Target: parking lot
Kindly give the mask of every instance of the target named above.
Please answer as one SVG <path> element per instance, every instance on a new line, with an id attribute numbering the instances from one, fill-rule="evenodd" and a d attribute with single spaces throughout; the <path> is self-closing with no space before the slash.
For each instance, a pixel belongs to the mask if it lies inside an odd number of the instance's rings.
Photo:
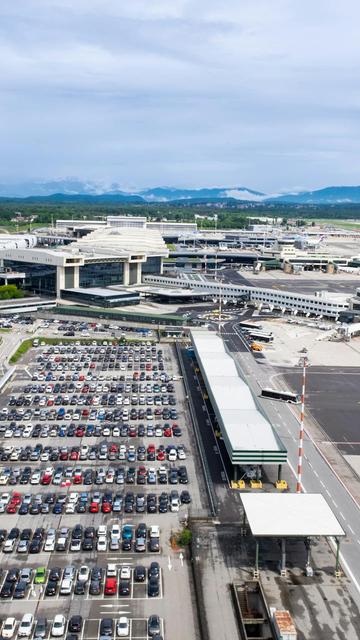
<path id="1" fill-rule="evenodd" d="M 22 359 L 15 376 L 0 397 L 0 552 L 2 571 L 0 577 L 0 604 L 4 626 L 6 616 L 15 618 L 16 626 L 12 637 L 17 638 L 22 617 L 30 612 L 34 617 L 28 638 L 34 637 L 37 619 L 46 616 L 46 637 L 53 637 L 52 622 L 59 611 L 83 615 L 84 622 L 77 634 L 65 627 L 61 636 L 70 640 L 99 637 L 101 620 L 112 619 L 114 626 L 108 637 L 118 637 L 117 622 L 126 617 L 126 638 L 157 638 L 181 637 L 182 609 L 186 611 L 186 638 L 196 637 L 188 568 L 170 546 L 171 533 L 180 529 L 192 509 L 202 510 L 203 502 L 196 476 L 196 465 L 182 382 L 172 347 L 144 340 L 115 342 L 108 340 L 75 341 L 63 345 L 49 344 L 35 338 L 34 345 Z M 160 633 L 148 631 L 150 615 L 159 615 Z M 173 607 L 173 598 L 181 598 L 181 607 Z"/>

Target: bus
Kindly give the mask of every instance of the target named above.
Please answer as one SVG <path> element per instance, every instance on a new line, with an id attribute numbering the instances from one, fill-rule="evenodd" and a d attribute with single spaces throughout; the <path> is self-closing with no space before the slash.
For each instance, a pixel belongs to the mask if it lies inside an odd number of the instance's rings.
<path id="1" fill-rule="evenodd" d="M 269 342 L 273 342 L 274 339 L 272 334 L 270 333 L 265 332 L 261 331 L 249 330 L 247 333 L 250 339 L 257 340 L 269 343 Z"/>
<path id="2" fill-rule="evenodd" d="M 301 398 L 299 394 L 288 391 L 269 389 L 271 388 L 262 389 L 261 394 L 262 397 L 274 399 L 296 404 L 300 402 Z"/>
<path id="3" fill-rule="evenodd" d="M 239 324 L 239 328 L 242 329 L 252 329 L 262 331 L 262 325 L 257 324 L 249 322 L 240 322 Z"/>

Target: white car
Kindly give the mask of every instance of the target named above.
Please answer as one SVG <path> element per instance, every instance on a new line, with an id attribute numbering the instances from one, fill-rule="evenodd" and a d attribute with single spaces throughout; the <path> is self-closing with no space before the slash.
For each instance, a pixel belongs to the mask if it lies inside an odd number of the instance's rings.
<path id="1" fill-rule="evenodd" d="M 99 538 L 102 537 L 107 536 L 107 526 L 105 525 L 99 525 L 97 530 L 97 534 Z"/>
<path id="2" fill-rule="evenodd" d="M 10 617 L 6 618 L 3 624 L 1 631 L 1 636 L 4 638 L 13 638 L 16 629 L 16 625 L 17 623 L 15 618 L 13 617 Z"/>
<path id="3" fill-rule="evenodd" d="M 113 524 L 111 530 L 110 535 L 112 538 L 116 538 L 120 539 L 121 535 L 121 527 L 117 524 Z"/>
<path id="4" fill-rule="evenodd" d="M 98 538 L 97 545 L 97 551 L 102 551 L 106 552 L 107 550 L 107 539 L 105 536 L 101 536 Z"/>
<path id="5" fill-rule="evenodd" d="M 56 614 L 58 615 L 55 615 L 51 629 L 51 636 L 54 637 L 60 637 L 64 635 L 65 633 L 66 621 L 65 616 L 61 614 Z"/>
<path id="6" fill-rule="evenodd" d="M 66 505 L 65 512 L 67 514 L 73 514 L 75 513 L 75 509 L 76 507 L 75 503 L 69 503 Z"/>
<path id="7" fill-rule="evenodd" d="M 129 620 L 127 617 L 123 616 L 117 621 L 116 626 L 116 633 L 118 637 L 128 637 L 130 632 L 130 627 Z"/>
<path id="8" fill-rule="evenodd" d="M 34 471 L 32 475 L 30 480 L 30 484 L 35 485 L 40 483 L 40 479 L 41 475 L 40 471 Z"/>
<path id="9" fill-rule="evenodd" d="M 72 579 L 68 578 L 64 578 L 62 581 L 60 588 L 60 595 L 70 595 L 72 591 L 73 581 Z M 54 621 L 54 623 L 57 616 L 55 616 Z M 62 635 L 62 633 L 60 633 L 56 635 Z M 52 635 L 54 635 L 53 632 Z"/>
<path id="10" fill-rule="evenodd" d="M 53 538 L 48 538 L 50 539 L 46 539 L 43 550 L 46 552 L 50 552 L 54 551 L 55 547 L 55 539 Z"/>
<path id="11" fill-rule="evenodd" d="M 176 449 L 171 449 L 168 454 L 168 460 L 172 462 L 177 460 L 177 453 Z"/>
<path id="12" fill-rule="evenodd" d="M 78 581 L 81 582 L 87 582 L 89 578 L 90 574 L 90 570 L 88 566 L 84 565 L 80 567 L 80 568 L 78 571 Z"/>
<path id="13" fill-rule="evenodd" d="M 10 553 L 14 550 L 16 541 L 15 539 L 9 539 L 5 541 L 5 542 L 2 549 L 3 553 Z"/>
<path id="14" fill-rule="evenodd" d="M 131 570 L 130 566 L 125 566 L 122 566 L 120 570 L 120 579 L 131 579 Z"/>
<path id="15" fill-rule="evenodd" d="M 81 550 L 81 539 L 72 539 L 70 543 L 70 551 L 73 552 L 80 552 Z"/>
<path id="16" fill-rule="evenodd" d="M 34 618 L 32 614 L 28 613 L 27 613 L 25 614 L 24 614 L 20 623 L 18 631 L 18 638 L 21 637 L 27 637 L 27 638 L 31 636 L 34 624 Z"/>
<path id="17" fill-rule="evenodd" d="M 106 577 L 117 577 L 117 571 L 116 564 L 108 564 L 106 570 Z"/>
<path id="18" fill-rule="evenodd" d="M 186 454 L 183 448 L 179 448 L 178 446 L 177 455 L 179 460 L 185 460 L 186 458 Z"/>

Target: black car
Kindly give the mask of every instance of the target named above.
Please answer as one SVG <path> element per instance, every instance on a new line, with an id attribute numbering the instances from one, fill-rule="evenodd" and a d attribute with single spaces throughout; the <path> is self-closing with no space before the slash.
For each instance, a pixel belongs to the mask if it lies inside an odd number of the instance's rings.
<path id="1" fill-rule="evenodd" d="M 96 596 L 101 594 L 101 584 L 99 580 L 92 580 L 90 583 L 89 589 L 89 593 L 90 595 L 94 595 Z"/>
<path id="2" fill-rule="evenodd" d="M 139 523 L 136 530 L 136 538 L 146 538 L 147 536 L 147 527 L 145 523 Z"/>
<path id="3" fill-rule="evenodd" d="M 74 594 L 77 595 L 84 595 L 85 593 L 86 587 L 86 583 L 85 583 L 81 581 L 77 581 L 75 584 L 74 590 Z"/>
<path id="4" fill-rule="evenodd" d="M 49 580 L 52 581 L 56 581 L 56 582 L 60 580 L 62 573 L 62 569 L 58 567 L 54 567 L 50 569 L 49 574 Z"/>
<path id="5" fill-rule="evenodd" d="M 35 626 L 33 637 L 36 638 L 46 638 L 47 634 L 47 628 L 48 624 L 47 623 L 47 619 L 43 617 L 39 617 L 41 618 L 38 618 Z"/>
<path id="6" fill-rule="evenodd" d="M 19 570 L 15 568 L 11 568 L 13 569 L 9 569 L 6 577 L 6 581 L 15 583 L 18 581 L 19 575 Z"/>
<path id="7" fill-rule="evenodd" d="M 137 582 L 144 582 L 146 577 L 146 570 L 144 566 L 142 565 L 137 565 L 134 569 L 134 581 Z"/>
<path id="8" fill-rule="evenodd" d="M 28 589 L 28 585 L 25 581 L 21 581 L 16 584 L 15 589 L 13 595 L 13 599 L 23 599 L 26 597 Z"/>
<path id="9" fill-rule="evenodd" d="M 7 535 L 7 530 L 5 529 L 0 529 L 0 543 L 1 543 L 6 539 Z"/>
<path id="10" fill-rule="evenodd" d="M 45 529 L 42 527 L 37 527 L 34 532 L 33 539 L 43 540 L 45 533 Z"/>
<path id="11" fill-rule="evenodd" d="M 20 529 L 15 527 L 11 529 L 8 535 L 8 540 L 13 539 L 18 539 L 20 535 Z"/>
<path id="12" fill-rule="evenodd" d="M 180 495 L 180 499 L 182 504 L 189 504 L 191 501 L 191 497 L 189 492 L 185 490 L 183 491 L 182 491 Z"/>
<path id="13" fill-rule="evenodd" d="M 25 529 L 24 528 L 20 536 L 20 540 L 30 540 L 32 536 L 32 530 L 28 528 Z"/>
<path id="14" fill-rule="evenodd" d="M 99 634 L 101 636 L 111 636 L 112 638 L 114 631 L 114 623 L 112 618 L 105 618 L 100 621 L 100 625 Z"/>
<path id="15" fill-rule="evenodd" d="M 158 615 L 154 614 L 148 618 L 148 622 L 147 626 L 148 634 L 150 637 L 154 637 L 156 634 L 160 634 L 160 619 Z"/>
<path id="16" fill-rule="evenodd" d="M 18 514 L 21 515 L 27 515 L 29 512 L 29 505 L 27 504 L 22 504 L 19 509 Z"/>
<path id="17" fill-rule="evenodd" d="M 55 596 L 57 593 L 58 585 L 58 581 L 53 580 L 49 580 L 46 586 L 45 591 L 45 596 Z"/>
<path id="18" fill-rule="evenodd" d="M 15 584 L 14 582 L 10 582 L 6 580 L 3 585 L 0 592 L 0 598 L 3 599 L 8 599 L 12 598 L 15 588 Z"/>
<path id="19" fill-rule="evenodd" d="M 101 582 L 103 578 L 103 569 L 100 567 L 99 567 L 96 566 L 91 569 L 91 580 L 96 580 Z"/>
<path id="20" fill-rule="evenodd" d="M 29 549 L 29 553 L 31 554 L 40 553 L 41 549 L 42 540 L 38 539 L 33 539 L 30 544 Z"/>
<path id="21" fill-rule="evenodd" d="M 160 574 L 160 567 L 158 562 L 154 561 L 153 563 L 152 561 L 148 570 L 148 576 L 149 580 L 154 577 L 157 578 L 159 578 Z"/>
<path id="22" fill-rule="evenodd" d="M 71 632 L 80 633 L 82 629 L 83 623 L 83 619 L 81 615 L 73 615 L 70 619 L 68 625 L 68 630 Z"/>
<path id="23" fill-rule="evenodd" d="M 158 597 L 160 593 L 160 583 L 159 578 L 153 577 L 149 579 L 148 584 L 147 593 L 148 591 L 148 597 Z"/>
<path id="24" fill-rule="evenodd" d="M 119 584 L 119 596 L 129 596 L 130 594 L 131 585 L 130 580 L 126 579 L 120 579 Z"/>
<path id="25" fill-rule="evenodd" d="M 82 539 L 83 529 L 82 525 L 78 524 L 73 528 L 72 533 L 72 539 Z"/>
<path id="26" fill-rule="evenodd" d="M 85 551 L 92 551 L 94 548 L 94 540 L 93 538 L 85 537 L 82 543 L 82 550 Z"/>

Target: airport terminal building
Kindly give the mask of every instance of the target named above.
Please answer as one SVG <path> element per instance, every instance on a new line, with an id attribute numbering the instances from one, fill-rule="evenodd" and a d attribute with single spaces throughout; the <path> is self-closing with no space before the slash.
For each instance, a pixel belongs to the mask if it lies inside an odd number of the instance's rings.
<path id="1" fill-rule="evenodd" d="M 168 257 L 168 249 L 159 231 L 151 229 L 123 228 L 106 227 L 93 230 L 84 237 L 62 248 L 34 247 L 0 247 L 0 261 L 2 269 L 22 272 L 25 276 L 23 288 L 28 291 L 43 295 L 60 297 L 62 290 L 94 287 L 99 288 L 114 285 L 122 285 L 126 286 L 140 284 L 144 274 L 161 274 L 163 269 L 163 258 Z"/>

